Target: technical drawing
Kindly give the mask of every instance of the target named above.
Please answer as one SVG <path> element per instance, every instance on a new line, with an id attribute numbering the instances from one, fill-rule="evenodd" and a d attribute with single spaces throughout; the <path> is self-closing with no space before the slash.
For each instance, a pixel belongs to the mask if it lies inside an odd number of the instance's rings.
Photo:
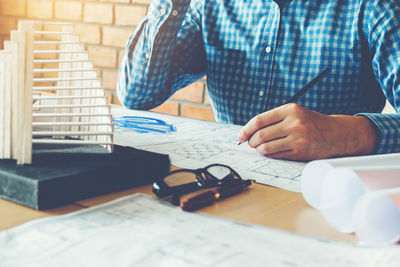
<path id="1" fill-rule="evenodd" d="M 188 144 L 185 144 L 182 146 L 179 145 L 171 151 L 172 153 L 180 155 L 186 158 L 198 160 L 202 161 L 219 154 L 223 152 L 223 148 L 217 146 L 205 144 L 203 143 L 192 143 Z"/>
<path id="2" fill-rule="evenodd" d="M 134 110 L 116 109 L 112 111 L 116 116 L 127 115 L 154 117 L 165 121 L 175 126 L 177 131 L 171 134 L 151 134 L 151 138 L 133 131 L 121 131 L 117 130 L 115 134 L 115 144 L 133 146 L 142 149 L 160 153 L 169 154 L 172 164 L 179 167 L 186 168 L 200 168 L 212 163 L 217 163 L 229 165 L 239 173 L 243 178 L 250 179 L 254 179 L 259 183 L 270 185 L 293 191 L 300 192 L 300 176 L 306 163 L 283 160 L 272 159 L 258 153 L 246 143 L 239 146 L 236 137 L 241 127 L 242 126 L 236 125 L 204 121 L 196 121 L 185 118 Z"/>

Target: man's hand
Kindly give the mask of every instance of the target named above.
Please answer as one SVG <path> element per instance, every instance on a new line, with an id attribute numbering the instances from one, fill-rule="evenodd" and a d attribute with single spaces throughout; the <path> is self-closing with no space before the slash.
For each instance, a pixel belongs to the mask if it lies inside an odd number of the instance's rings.
<path id="1" fill-rule="evenodd" d="M 238 142 L 244 142 L 248 139 L 248 144 L 262 154 L 265 154 L 272 158 L 277 158 L 295 160 L 311 160 L 349 155 L 362 155 L 374 153 L 378 136 L 378 131 L 368 118 L 361 116 L 333 115 L 326 115 L 313 111 L 307 109 L 297 104 L 287 104 L 258 115 L 250 120 L 240 131 L 238 137 Z"/>

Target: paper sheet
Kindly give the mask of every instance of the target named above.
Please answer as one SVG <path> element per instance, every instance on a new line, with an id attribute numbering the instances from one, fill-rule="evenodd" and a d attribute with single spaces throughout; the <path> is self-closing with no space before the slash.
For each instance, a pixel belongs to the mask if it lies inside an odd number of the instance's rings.
<path id="1" fill-rule="evenodd" d="M 65 215 L 40 219 L 0 233 L 0 266 L 5 267 L 28 266 L 33 267 L 94 266 L 99 267 L 108 266 L 185 266 L 190 267 L 211 266 L 215 267 L 226 266 L 232 267 L 237 266 L 355 266 L 394 266 L 400 262 L 399 247 L 370 248 L 335 242 L 322 241 L 263 227 L 239 223 L 200 214 L 183 212 L 178 208 L 146 195 L 138 194 L 130 196 L 96 207 Z"/>
<path id="2" fill-rule="evenodd" d="M 365 193 L 370 192 L 397 187 L 400 187 L 400 168 L 398 165 L 400 158 L 400 154 L 389 154 L 382 155 L 346 158 L 331 160 L 323 160 L 313 161 L 307 164 L 303 171 L 301 183 L 303 197 L 310 205 L 319 210 L 326 221 L 334 228 L 339 231 L 346 233 L 351 233 L 356 230 L 353 219 L 355 205 Z M 367 225 L 372 219 L 361 221 Z"/>
<path id="3" fill-rule="evenodd" d="M 319 160 L 325 162 L 335 167 L 343 167 L 353 169 L 373 169 L 385 167 L 391 167 L 398 166 L 400 162 L 400 153 L 392 153 L 388 154 L 368 155 L 363 156 L 345 157 L 330 159 Z"/>
<path id="4" fill-rule="evenodd" d="M 237 135 L 241 127 L 237 125 L 195 120 L 144 111 L 131 110 L 119 108 L 112 111 L 114 117 L 127 115 L 134 116 L 140 116 L 157 118 L 175 126 L 177 131 L 173 133 L 138 133 L 133 130 L 117 128 L 115 131 L 114 142 L 119 145 L 130 146 L 141 149 L 160 153 L 169 154 L 173 165 L 184 168 L 197 168 L 204 167 L 212 163 L 222 163 L 230 166 L 240 174 L 243 178 L 250 179 L 254 179 L 258 182 L 292 191 L 300 192 L 300 177 L 305 163 L 282 160 L 271 159 L 258 153 L 245 143 L 238 146 Z"/>
<path id="5" fill-rule="evenodd" d="M 317 160 L 307 163 L 303 171 L 301 178 L 301 191 L 306 201 L 313 207 L 320 210 L 321 201 L 320 196 L 322 186 L 328 175 L 333 172 L 335 168 L 343 168 L 351 170 L 362 176 L 369 176 L 369 182 L 365 184 L 367 189 L 375 190 L 390 187 L 396 186 L 392 181 L 396 182 L 397 179 L 375 179 L 374 176 L 393 176 L 392 171 L 400 168 L 400 153 L 391 153 L 393 154 L 370 155 L 364 156 L 346 157 L 331 159 Z"/>
<path id="6" fill-rule="evenodd" d="M 398 187 L 393 189 L 370 192 L 365 194 L 358 200 L 353 212 L 353 221 L 355 229 L 355 233 L 361 242 L 368 244 L 392 244 L 400 241 L 400 188 Z"/>

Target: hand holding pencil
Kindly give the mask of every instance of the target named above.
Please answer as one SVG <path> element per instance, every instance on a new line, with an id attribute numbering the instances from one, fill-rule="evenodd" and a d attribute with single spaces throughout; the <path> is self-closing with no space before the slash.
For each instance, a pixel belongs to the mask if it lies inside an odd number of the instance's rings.
<path id="1" fill-rule="evenodd" d="M 291 103 L 286 104 L 258 115 L 251 119 L 240 131 L 238 135 L 238 141 L 241 143 L 248 141 L 249 146 L 255 148 L 259 153 L 264 154 L 272 158 L 306 161 L 337 156 L 370 154 L 374 151 L 377 138 L 377 131 L 372 123 L 368 118 L 361 116 L 337 115 L 326 115 L 303 107 L 297 104 Z M 330 71 L 326 69 L 302 89 L 292 98 L 285 102 L 292 102 L 307 91 L 325 75 Z"/>

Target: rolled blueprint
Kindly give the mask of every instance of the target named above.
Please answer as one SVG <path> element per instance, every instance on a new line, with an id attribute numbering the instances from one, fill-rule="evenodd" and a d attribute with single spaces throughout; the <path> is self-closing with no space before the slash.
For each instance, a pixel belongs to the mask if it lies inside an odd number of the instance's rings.
<path id="1" fill-rule="evenodd" d="M 313 207 L 320 210 L 320 200 L 321 186 L 328 173 L 335 167 L 344 167 L 352 170 L 375 169 L 384 167 L 388 168 L 393 167 L 393 168 L 400 167 L 400 152 L 395 154 L 373 155 L 368 156 L 348 157 L 324 160 L 320 160 L 312 161 L 306 165 L 303 171 L 301 179 L 301 191 L 305 200 Z"/>
<path id="2" fill-rule="evenodd" d="M 325 179 L 328 172 L 334 169 L 332 165 L 324 161 L 313 161 L 308 163 L 303 170 L 301 180 L 301 191 L 306 202 L 316 209 L 320 209 L 320 201 L 321 203 L 320 196 L 321 196 L 320 192 L 322 184 Z"/>
<path id="3" fill-rule="evenodd" d="M 378 244 L 390 244 L 397 243 L 400 239 L 400 188 L 394 189 L 367 193 L 360 198 L 354 208 L 353 217 L 353 223 L 355 228 L 355 232 L 361 243 L 373 245 Z"/>
<path id="4" fill-rule="evenodd" d="M 354 225 L 352 219 L 354 207 L 356 203 L 363 194 L 367 192 L 397 187 L 400 187 L 400 166 L 393 168 L 381 168 L 357 170 L 351 170 L 347 168 L 335 168 L 329 171 L 321 185 L 320 208 L 320 212 L 325 219 L 331 226 L 340 231 L 346 233 L 350 233 L 355 231 Z"/>

